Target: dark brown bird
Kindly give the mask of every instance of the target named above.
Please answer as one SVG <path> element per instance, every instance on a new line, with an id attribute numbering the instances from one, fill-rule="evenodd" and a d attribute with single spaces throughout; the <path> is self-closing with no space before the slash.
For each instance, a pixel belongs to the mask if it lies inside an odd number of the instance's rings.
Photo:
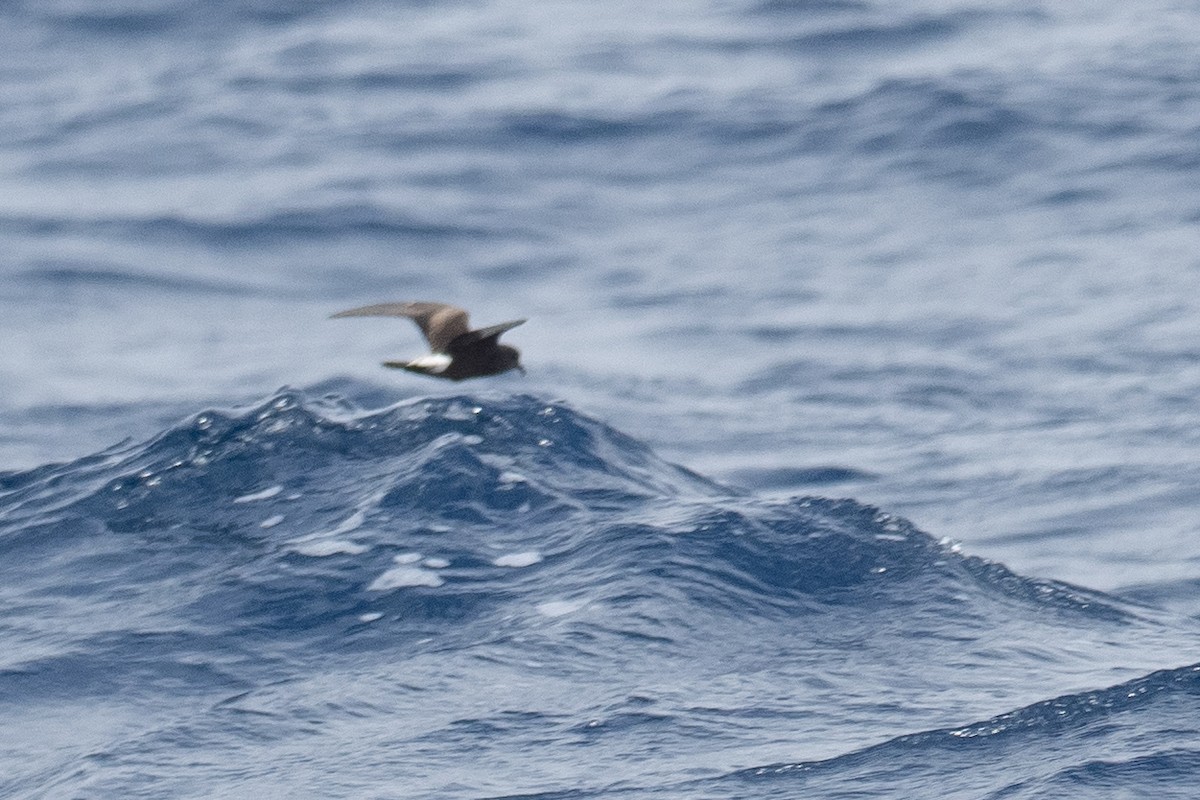
<path id="1" fill-rule="evenodd" d="M 446 304 L 433 302 L 398 302 L 365 306 L 336 313 L 331 318 L 372 316 L 403 317 L 413 320 L 420 328 L 431 348 L 431 354 L 408 361 L 384 361 L 384 366 L 456 381 L 502 373 L 514 369 L 525 372 L 519 361 L 519 351 L 515 348 L 497 343 L 499 336 L 506 331 L 524 323 L 525 319 L 514 320 L 475 330 L 469 329 L 468 314 L 464 309 Z"/>

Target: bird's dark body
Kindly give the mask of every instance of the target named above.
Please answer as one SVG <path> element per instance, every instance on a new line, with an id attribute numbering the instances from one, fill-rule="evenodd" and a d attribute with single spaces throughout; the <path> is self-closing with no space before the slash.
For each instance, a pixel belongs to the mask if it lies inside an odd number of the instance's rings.
<path id="1" fill-rule="evenodd" d="M 437 372 L 419 364 L 400 361 L 384 361 L 384 366 L 456 381 L 499 374 L 514 369 L 521 369 L 519 362 L 519 351 L 512 347 L 495 343 L 495 337 L 481 342 L 472 343 L 456 350 L 452 342 L 449 354 L 452 358 L 451 362 L 444 370 Z"/>
<path id="2" fill-rule="evenodd" d="M 456 381 L 499 374 L 515 369 L 524 372 L 519 360 L 519 350 L 498 343 L 501 333 L 526 322 L 522 319 L 474 330 L 469 329 L 467 311 L 451 305 L 431 302 L 402 302 L 379 304 L 352 309 L 334 314 L 335 318 L 357 316 L 386 316 L 413 319 L 431 346 L 432 355 L 408 361 L 384 361 L 384 366 Z"/>

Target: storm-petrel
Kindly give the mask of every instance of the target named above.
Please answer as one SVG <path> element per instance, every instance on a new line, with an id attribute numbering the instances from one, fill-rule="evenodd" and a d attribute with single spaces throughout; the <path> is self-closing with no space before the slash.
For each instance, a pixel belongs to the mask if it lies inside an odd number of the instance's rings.
<path id="1" fill-rule="evenodd" d="M 524 323 L 525 319 L 514 320 L 475 330 L 469 328 L 467 311 L 448 304 L 432 302 L 397 302 L 365 306 L 333 314 L 331 318 L 370 316 L 403 317 L 413 320 L 420 328 L 431 348 L 432 353 L 409 361 L 384 361 L 385 366 L 456 381 L 477 377 L 499 374 L 514 369 L 525 372 L 519 361 L 519 351 L 515 348 L 497 343 L 499 336 L 506 331 Z"/>

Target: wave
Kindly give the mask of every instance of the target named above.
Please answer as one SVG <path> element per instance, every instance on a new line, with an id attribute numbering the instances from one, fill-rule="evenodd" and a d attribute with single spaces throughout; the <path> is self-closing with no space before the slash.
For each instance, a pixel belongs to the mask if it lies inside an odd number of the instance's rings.
<path id="1" fill-rule="evenodd" d="M 232 280 L 221 281 L 182 277 L 175 274 L 147 274 L 115 264 L 100 264 L 63 259 L 46 259 L 35 263 L 31 268 L 15 273 L 12 277 L 14 282 L 58 291 L 83 288 L 160 291 L 199 296 L 211 295 L 222 296 L 242 296 L 250 293 L 250 289 Z"/>
<path id="2" fill-rule="evenodd" d="M 246 411 L 205 411 L 145 442 L 60 465 L 0 475 L 5 542 L 29 538 L 36 531 L 68 527 L 220 547 L 239 540 L 281 558 L 303 548 L 371 552 L 398 547 L 425 548 L 446 529 L 483 531 L 515 548 L 536 547 L 570 574 L 598 557 L 696 589 L 698 603 L 723 603 L 734 597 L 769 604 L 800 597 L 830 602 L 842 592 L 872 597 L 909 591 L 917 584 L 981 588 L 991 595 L 1022 598 L 1033 604 L 1120 618 L 1125 613 L 1115 601 L 1066 585 L 1023 578 L 994 563 L 962 555 L 899 518 L 853 501 L 816 498 L 765 500 L 716 483 L 658 458 L 644 445 L 564 404 L 526 396 L 485 400 L 464 396 L 413 401 L 380 411 L 364 412 L 337 398 L 313 398 L 289 389 Z M 454 548 L 458 564 L 486 564 L 486 554 Z"/>
<path id="3" fill-rule="evenodd" d="M 62 216 L 11 216 L 0 218 L 0 229 L 17 234 L 62 234 L 101 233 L 131 238 L 143 241 L 148 238 L 165 241 L 184 239 L 223 245 L 250 245 L 288 240 L 324 240 L 356 236 L 425 239 L 458 238 L 483 238 L 514 235 L 521 232 L 457 224 L 436 223 L 407 218 L 405 214 L 370 205 L 352 204 L 310 209 L 282 209 L 240 219 L 209 219 L 180 215 L 145 216 L 132 213 L 126 216 L 88 219 Z"/>
<path id="4" fill-rule="evenodd" d="M 327 0 L 289 0 L 266 2 L 213 2 L 202 11 L 191 4 L 174 0 L 160 0 L 156 2 L 118 3 L 102 8 L 92 8 L 68 3 L 18 6 L 17 10 L 29 17 L 62 30 L 90 36 L 104 36 L 118 38 L 132 38 L 170 34 L 179 35 L 201 31 L 220 32 L 225 24 L 276 24 L 289 22 L 327 11 L 330 4 Z"/>
<path id="5" fill-rule="evenodd" d="M 745 764 L 783 764 L 787 752 L 856 753 L 896 728 L 940 731 L 953 718 L 981 718 L 999 702 L 1010 708 L 1047 696 L 1049 687 L 1094 685 L 1098 675 L 1158 665 L 1182 654 L 1177 633 L 1146 607 L 1074 586 L 1020 576 L 871 505 L 819 497 L 767 498 L 720 484 L 660 458 L 643 444 L 565 404 L 528 395 L 422 398 L 368 411 L 337 395 L 286 389 L 250 407 L 195 413 L 145 442 L 128 443 L 73 461 L 0 474 L 0 580 L 6 601 L 0 690 L 21 700 L 13 719 L 54 706 L 124 715 L 143 704 L 154 712 L 116 743 L 99 726 L 84 735 L 113 786 L 124 786 L 120 765 L 224 753 L 312 735 L 328 722 L 362 747 L 387 749 L 409 770 L 486 743 L 536 770 L 545 766 L 535 741 L 573 742 L 593 779 L 563 797 L 605 793 L 604 773 L 620 769 L 624 786 L 659 786 L 670 797 L 681 775 L 713 775 L 697 791 L 749 784 L 786 795 L 799 768 L 744 771 Z M 267 785 L 222 772 L 205 787 L 241 795 Z M 932 733 L 917 750 L 982 739 L 975 726 L 958 735 Z M 402 745 L 394 737 L 397 717 L 421 721 Z M 412 796 L 442 796 L 432 776 L 413 785 Z M 65 754 L 50 774 L 79 775 L 77 759 Z M 522 790 L 557 792 L 555 779 L 528 779 Z M 513 794 L 485 782 L 471 796 Z M 42 778 L 28 775 L 7 786 L 28 789 Z M 320 757 L 296 768 L 321 772 Z M 35 738 L 37 752 L 62 752 Z M 632 754 L 653 751 L 653 766 Z"/>
<path id="6" fill-rule="evenodd" d="M 1200 766 L 1200 734 L 1194 722 L 1200 710 L 1200 664 L 1160 671 L 1110 688 L 1054 698 L 971 725 L 903 736 L 867 749 L 825 761 L 776 765 L 745 770 L 715 783 L 721 796 L 794 797 L 796 792 L 828 798 L 875 796 L 926 796 L 935 790 L 941 795 L 1018 798 L 1051 797 L 1103 791 L 1105 796 L 1127 792 L 1137 795 L 1150 791 L 1157 796 L 1188 796 L 1171 792 Z M 1014 771 L 1013 753 L 1028 754 L 1020 770 Z"/>

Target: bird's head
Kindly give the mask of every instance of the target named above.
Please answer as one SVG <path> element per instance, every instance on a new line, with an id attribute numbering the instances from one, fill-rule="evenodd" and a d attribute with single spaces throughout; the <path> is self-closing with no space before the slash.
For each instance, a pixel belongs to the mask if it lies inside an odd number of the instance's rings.
<path id="1" fill-rule="evenodd" d="M 520 363 L 519 358 L 520 354 L 516 348 L 506 345 L 500 345 L 496 348 L 499 355 L 499 361 L 497 373 L 504 372 L 511 370 L 517 370 L 523 375 L 527 374 L 524 368 Z"/>

